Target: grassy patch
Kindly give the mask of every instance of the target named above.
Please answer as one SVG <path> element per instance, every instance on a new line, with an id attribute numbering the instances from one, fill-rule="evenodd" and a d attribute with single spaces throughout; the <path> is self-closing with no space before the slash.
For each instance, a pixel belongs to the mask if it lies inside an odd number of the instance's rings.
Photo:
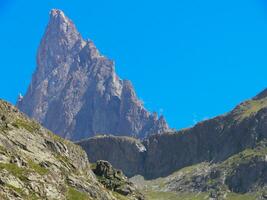
<path id="1" fill-rule="evenodd" d="M 265 156 L 267 153 L 267 147 L 266 147 L 259 146 L 254 149 L 247 149 L 229 158 L 220 165 L 220 168 L 224 169 L 228 169 L 228 171 L 235 168 L 237 166 L 241 164 L 245 164 L 250 162 L 254 159 L 252 158 L 260 158 L 265 157 Z"/>
<path id="2" fill-rule="evenodd" d="M 90 199 L 88 195 L 86 193 L 82 192 L 79 191 L 74 188 L 70 187 L 69 188 L 67 194 L 67 195 L 66 199 L 69 200 L 88 200 Z"/>
<path id="3" fill-rule="evenodd" d="M 35 132 L 35 131 L 40 129 L 40 127 L 36 122 L 32 121 L 28 121 L 20 118 L 21 119 L 16 119 L 13 123 L 12 121 L 12 126 L 16 127 L 17 128 L 21 128 L 25 129 L 30 132 L 32 133 Z"/>
<path id="4" fill-rule="evenodd" d="M 257 198 L 258 197 L 254 194 L 240 194 L 234 193 L 230 193 L 227 195 L 227 199 L 230 200 L 256 200 Z"/>
<path id="5" fill-rule="evenodd" d="M 115 198 L 119 200 L 129 200 L 129 198 L 127 198 L 127 197 L 115 192 L 112 193 Z"/>
<path id="6" fill-rule="evenodd" d="M 263 108 L 267 107 L 267 98 L 262 98 L 264 99 L 254 100 L 250 100 L 243 103 L 238 106 L 234 111 L 235 118 L 241 120 L 247 117 L 248 117 L 253 114 L 256 113 Z"/>
<path id="7" fill-rule="evenodd" d="M 28 200 L 38 200 L 39 198 L 33 193 L 32 193 L 28 195 L 20 188 L 17 188 L 11 185 L 7 185 L 5 186 L 9 188 L 9 189 L 14 191 L 23 197 L 23 199 Z"/>
<path id="8" fill-rule="evenodd" d="M 148 191 L 150 192 L 145 192 L 145 195 L 147 199 L 152 200 L 204 200 L 208 199 L 208 195 L 205 193 L 180 193 L 178 194 L 170 192 L 162 192 Z"/>
<path id="9" fill-rule="evenodd" d="M 146 193 L 145 191 L 146 198 L 149 200 L 207 200 L 209 199 L 209 195 L 206 193 L 181 193 L 163 192 L 147 191 Z M 258 195 L 250 193 L 245 194 L 229 193 L 228 193 L 226 197 L 227 200 L 256 200 Z"/>
<path id="10" fill-rule="evenodd" d="M 0 153 L 5 155 L 7 152 L 6 148 L 5 148 L 2 146 L 0 146 Z"/>
<path id="11" fill-rule="evenodd" d="M 20 188 L 15 187 L 11 185 L 7 184 L 6 186 L 10 189 L 21 195 L 25 194 L 24 193 L 22 189 Z"/>
<path id="12" fill-rule="evenodd" d="M 91 170 L 97 169 L 96 168 L 96 163 L 90 163 L 90 166 Z"/>
<path id="13" fill-rule="evenodd" d="M 70 169 L 74 170 L 75 169 L 70 160 L 68 157 L 60 155 L 61 154 L 55 154 L 56 159 L 61 162 L 64 166 L 65 167 L 67 167 L 65 168 L 72 170 Z"/>
<path id="14" fill-rule="evenodd" d="M 59 136 L 55 134 L 48 130 L 47 129 L 47 133 L 49 137 L 55 141 L 62 142 L 62 143 L 66 143 L 66 140 Z"/>
<path id="15" fill-rule="evenodd" d="M 44 175 L 48 173 L 49 171 L 48 169 L 43 167 L 31 160 L 28 161 L 28 162 L 30 169 L 34 170 L 36 172 L 41 175 Z"/>
<path id="16" fill-rule="evenodd" d="M 27 178 L 27 174 L 30 173 L 30 170 L 26 169 L 28 168 L 19 167 L 15 164 L 9 163 L 0 163 L 0 168 L 1 170 L 5 169 L 11 173 L 13 175 L 23 181 L 27 181 L 28 180 Z"/>

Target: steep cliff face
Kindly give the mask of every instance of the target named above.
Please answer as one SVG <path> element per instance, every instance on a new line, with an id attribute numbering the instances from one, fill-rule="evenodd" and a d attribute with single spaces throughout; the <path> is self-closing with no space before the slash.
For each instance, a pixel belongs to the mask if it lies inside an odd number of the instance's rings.
<path id="1" fill-rule="evenodd" d="M 42 127 L 36 122 L 29 119 L 19 112 L 16 108 L 5 102 L 0 100 L 0 192 L 0 199 L 16 200 L 31 199 L 45 199 L 90 200 L 94 199 L 103 200 L 111 200 L 122 199 L 137 200 L 136 194 L 141 194 L 136 190 L 134 190 L 135 194 L 129 193 L 121 195 L 110 190 L 100 183 L 92 171 L 86 153 L 80 147 L 55 135 Z M 127 178 L 124 179 L 128 183 Z M 109 177 L 106 177 L 107 181 Z"/>
<path id="2" fill-rule="evenodd" d="M 142 142 L 145 150 L 141 153 L 136 149 L 132 149 L 127 155 L 120 154 L 120 145 L 115 145 L 119 139 L 106 138 L 105 141 L 97 138 L 85 141 L 82 145 L 91 159 L 96 160 L 103 158 L 113 163 L 131 177 L 131 173 L 128 174 L 128 160 L 134 154 L 133 158 L 141 157 L 143 159 L 134 159 L 132 168 L 140 169 L 134 173 L 143 175 L 147 178 L 156 178 L 160 176 L 166 176 L 178 169 L 202 162 L 220 162 L 237 153 L 247 148 L 253 148 L 261 141 L 267 138 L 267 92 L 265 91 L 256 97 L 239 105 L 232 111 L 222 116 L 202 122 L 191 128 L 174 133 L 168 133 L 155 135 L 151 136 L 146 140 Z M 127 149 L 130 144 L 129 140 L 123 140 L 123 146 Z M 112 146 L 113 153 L 111 156 L 108 152 L 110 148 L 105 148 L 105 144 Z M 113 159 L 118 152 L 120 161 Z M 92 153 L 97 151 L 101 149 L 98 153 Z"/>
<path id="3" fill-rule="evenodd" d="M 222 116 L 217 117 L 213 119 L 201 122 L 192 128 L 183 130 L 173 134 L 166 134 L 151 136 L 145 143 L 147 151 L 145 167 L 145 173 L 147 177 L 165 176 L 177 169 L 197 163 L 205 161 L 209 161 L 216 162 L 224 160 L 230 156 L 239 152 L 247 148 L 254 148 L 257 144 L 259 142 L 267 137 L 267 95 L 263 95 L 265 91 L 256 97 L 239 105 L 232 111 Z M 154 169 L 156 165 L 158 169 Z"/>
<path id="4" fill-rule="evenodd" d="M 151 134 L 165 132 L 169 128 L 163 117 L 158 118 L 156 115 L 149 113 L 138 99 L 130 82 L 126 80 L 122 80 L 116 75 L 114 67 L 114 62 L 101 55 L 95 46 L 92 41 L 83 39 L 70 19 L 68 19 L 62 11 L 55 9 L 51 11 L 50 20 L 39 48 L 37 56 L 37 68 L 32 78 L 31 83 L 25 96 L 19 99 L 17 103 L 18 108 L 31 117 L 42 123 L 46 127 L 63 137 L 74 140 L 79 140 L 100 133 L 119 135 L 137 136 L 141 138 Z"/>
<path id="5" fill-rule="evenodd" d="M 137 174 L 144 174 L 144 162 L 146 149 L 142 143 L 138 140 L 133 138 L 127 137 L 105 136 L 95 136 L 97 137 L 90 138 L 77 143 L 88 153 L 90 162 L 95 162 L 100 158 L 103 160 L 107 160 L 112 163 L 115 168 L 122 169 L 124 173 L 128 176 L 133 176 Z"/>

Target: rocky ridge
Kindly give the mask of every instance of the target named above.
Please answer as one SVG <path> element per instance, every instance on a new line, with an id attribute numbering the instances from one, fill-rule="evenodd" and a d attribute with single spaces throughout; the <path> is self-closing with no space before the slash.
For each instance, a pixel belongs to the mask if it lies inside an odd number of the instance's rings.
<path id="1" fill-rule="evenodd" d="M 195 126 L 191 128 L 182 130 L 175 133 L 167 133 L 150 136 L 147 140 L 132 142 L 132 139 L 122 139 L 109 136 L 92 138 L 79 143 L 86 151 L 92 163 L 96 160 L 104 158 L 109 161 L 117 168 L 122 169 L 127 176 L 133 176 L 132 169 L 135 169 L 134 173 L 142 175 L 146 178 L 150 179 L 167 176 L 176 171 L 187 166 L 193 165 L 204 162 L 211 162 L 216 163 L 224 161 L 231 156 L 240 152 L 248 148 L 255 148 L 257 144 L 267 138 L 267 96 L 266 90 L 253 99 L 243 102 L 230 112 L 224 115 L 208 120 L 199 123 Z M 142 147 L 145 151 L 140 151 L 135 144 Z M 112 153 L 106 147 L 112 147 Z"/>
<path id="2" fill-rule="evenodd" d="M 61 10 L 53 9 L 50 14 L 50 19 L 37 53 L 37 69 L 33 75 L 31 83 L 24 97 L 20 97 L 17 103 L 17 107 L 29 116 L 35 119 L 50 130 L 67 139 L 76 140 L 87 138 L 96 134 L 108 134 L 132 136 L 142 138 L 152 134 L 166 132 L 169 128 L 164 118 L 148 112 L 138 98 L 130 81 L 120 79 L 115 72 L 114 62 L 106 57 L 102 56 L 94 44 L 91 40 L 84 40 L 76 28 L 74 24 Z"/>
<path id="3" fill-rule="evenodd" d="M 115 191 L 109 190 L 100 183 L 91 169 L 86 153 L 78 146 L 55 135 L 35 122 L 19 112 L 17 108 L 1 100 L 0 101 L 0 192 L 0 199 L 6 200 L 55 199 L 65 199 L 70 200 L 74 199 L 87 200 L 110 200 L 123 199 L 140 200 L 135 195 L 140 193 L 133 189 L 126 194 L 121 195 Z M 129 183 L 124 176 L 124 181 Z"/>

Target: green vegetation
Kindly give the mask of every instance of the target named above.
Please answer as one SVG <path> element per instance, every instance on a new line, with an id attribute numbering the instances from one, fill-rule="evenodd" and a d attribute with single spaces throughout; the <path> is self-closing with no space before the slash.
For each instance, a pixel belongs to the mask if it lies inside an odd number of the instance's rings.
<path id="1" fill-rule="evenodd" d="M 253 114 L 256 113 L 263 108 L 267 107 L 267 98 L 262 98 L 264 99 L 254 100 L 250 100 L 245 102 L 241 104 L 233 111 L 235 116 L 236 116 L 236 119 L 241 120 L 247 117 L 248 117 Z"/>
<path id="2" fill-rule="evenodd" d="M 73 168 L 74 169 L 72 164 L 70 162 L 69 158 L 65 156 L 63 156 L 59 154 L 55 154 L 56 159 L 62 163 L 66 168 L 71 169 Z"/>
<path id="3" fill-rule="evenodd" d="M 119 200 L 128 200 L 130 199 L 116 192 L 114 192 L 112 193 L 114 197 L 115 197 Z"/>
<path id="4" fill-rule="evenodd" d="M 208 195 L 205 193 L 178 193 L 166 192 L 162 192 L 148 191 L 150 192 L 145 192 L 145 196 L 150 200 L 204 200 L 208 199 Z"/>
<path id="5" fill-rule="evenodd" d="M 28 162 L 30 169 L 34 170 L 36 172 L 41 175 L 44 175 L 48 173 L 49 171 L 48 169 L 43 167 L 31 160 L 28 161 Z"/>
<path id="6" fill-rule="evenodd" d="M 0 168 L 1 170 L 5 169 L 11 173 L 13 175 L 23 181 L 27 181 L 28 180 L 27 178 L 27 174 L 30 173 L 30 169 L 29 171 L 28 169 L 23 167 L 19 167 L 15 164 L 11 163 L 0 163 Z"/>
<path id="7" fill-rule="evenodd" d="M 148 191 L 150 192 L 145 192 L 147 199 L 152 200 L 208 200 L 209 198 L 209 197 L 208 193 L 178 193 L 166 192 L 162 192 Z M 228 193 L 226 197 L 227 200 L 255 200 L 257 199 L 257 195 L 255 194 L 244 194 Z"/>
<path id="8" fill-rule="evenodd" d="M 6 185 L 7 187 L 8 188 L 13 191 L 17 193 L 23 197 L 23 199 L 28 200 L 36 200 L 40 199 L 33 193 L 28 195 L 20 188 L 17 188 L 11 185 Z"/>
<path id="9" fill-rule="evenodd" d="M 250 162 L 254 159 L 252 158 L 262 158 L 266 156 L 267 154 L 267 147 L 265 147 L 265 141 L 261 141 L 263 142 L 256 147 L 257 148 L 251 149 L 247 149 L 233 156 L 232 156 L 222 163 L 220 164 L 220 168 L 225 169 L 232 169 L 241 164 L 245 164 Z"/>
<path id="10" fill-rule="evenodd" d="M 256 200 L 257 198 L 258 197 L 254 194 L 242 194 L 230 193 L 227 195 L 227 199 L 232 200 Z"/>
<path id="11" fill-rule="evenodd" d="M 16 119 L 13 123 L 12 121 L 12 126 L 16 127 L 17 128 L 23 128 L 32 133 L 35 132 L 35 131 L 40 129 L 40 127 L 36 122 L 27 120 L 20 118 L 18 119 Z"/>
<path id="12" fill-rule="evenodd" d="M 66 143 L 67 141 L 61 137 L 55 134 L 48 130 L 47 131 L 47 135 L 48 133 L 49 137 L 55 141 L 62 142 L 62 143 Z"/>
<path id="13" fill-rule="evenodd" d="M 2 146 L 0 146 L 0 153 L 5 155 L 6 153 L 6 148 Z"/>
<path id="14" fill-rule="evenodd" d="M 97 169 L 96 168 L 96 163 L 90 163 L 90 166 L 91 170 Z"/>
<path id="15" fill-rule="evenodd" d="M 49 170 L 43 167 L 42 167 L 34 162 L 30 160 L 28 161 L 29 167 L 30 168 L 22 167 L 18 167 L 16 164 L 12 163 L 0 163 L 0 169 L 2 170 L 4 169 L 8 171 L 13 175 L 23 181 L 27 181 L 27 175 L 32 172 L 35 172 L 41 175 L 44 175 L 48 173 L 49 171 Z"/>
<path id="16" fill-rule="evenodd" d="M 67 200 L 88 200 L 90 199 L 88 195 L 86 193 L 82 192 L 79 191 L 71 187 L 68 188 L 67 197 L 66 196 Z"/>
<path id="17" fill-rule="evenodd" d="M 7 184 L 6 186 L 10 189 L 21 195 L 25 194 L 24 193 L 22 189 L 20 188 L 15 187 L 11 185 Z"/>

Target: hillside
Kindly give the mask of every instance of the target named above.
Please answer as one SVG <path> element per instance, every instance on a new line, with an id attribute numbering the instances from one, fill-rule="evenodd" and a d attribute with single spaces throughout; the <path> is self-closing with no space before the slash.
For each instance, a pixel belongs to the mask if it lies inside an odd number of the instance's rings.
<path id="1" fill-rule="evenodd" d="M 55 135 L 41 126 L 36 122 L 29 119 L 22 114 L 13 106 L 1 100 L 0 101 L 0 193 L 0 199 L 16 200 L 27 199 L 47 199 L 86 200 L 114 200 L 119 199 L 128 200 L 139 200 L 143 199 L 142 195 L 138 193 L 133 185 L 121 173 L 119 179 L 113 177 L 113 181 L 116 181 L 116 185 L 112 189 L 99 182 L 100 176 L 95 176 L 90 166 L 86 153 L 78 146 Z M 101 180 L 111 181 L 108 177 L 103 176 Z M 110 164 L 109 169 L 115 171 Z"/>
<path id="2" fill-rule="evenodd" d="M 140 176 L 133 177 L 131 180 L 138 185 L 139 188 L 144 191 L 148 199 L 155 200 L 199 200 L 211 199 L 240 200 L 246 200 L 267 199 L 267 139 L 258 144 L 256 148 L 252 149 L 247 149 L 235 155 L 220 163 L 204 162 L 181 169 L 166 177 L 148 181 L 146 181 Z"/>

